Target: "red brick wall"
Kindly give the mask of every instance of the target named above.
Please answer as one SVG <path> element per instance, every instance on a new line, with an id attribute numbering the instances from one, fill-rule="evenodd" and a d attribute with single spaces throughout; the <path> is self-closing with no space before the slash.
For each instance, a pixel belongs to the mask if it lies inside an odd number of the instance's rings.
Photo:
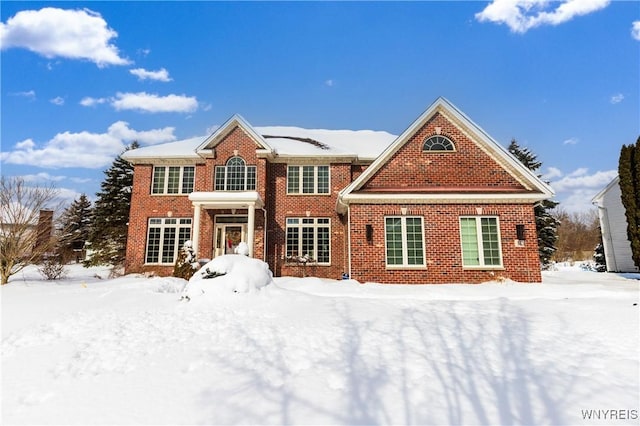
<path id="1" fill-rule="evenodd" d="M 351 268 L 352 278 L 362 282 L 404 283 L 413 284 L 438 283 L 476 283 L 500 279 L 509 279 L 521 282 L 541 282 L 534 211 L 532 205 L 511 204 L 463 205 L 352 205 L 350 210 L 352 258 Z M 500 270 L 487 269 L 483 270 L 463 268 L 460 239 L 459 218 L 463 215 L 478 215 L 477 209 L 482 209 L 482 216 L 498 216 L 504 269 Z M 386 266 L 384 216 L 402 216 L 401 207 L 407 207 L 407 216 L 423 216 L 426 267 L 418 270 L 389 270 Z M 515 247 L 516 224 L 525 224 L 525 247 Z M 366 239 L 366 224 L 373 225 L 373 238 L 370 244 Z"/>
<path id="2" fill-rule="evenodd" d="M 402 147 L 391 158 L 366 184 L 362 190 L 379 190 L 383 188 L 411 188 L 416 191 L 423 190 L 432 187 L 505 187 L 516 189 L 522 189 L 521 185 L 488 155 L 483 151 L 455 126 L 440 114 L 436 114 Z M 456 152 L 423 152 L 423 144 L 425 139 L 436 134 L 436 127 L 440 127 L 442 135 L 451 139 L 455 145 Z"/>
<path id="3" fill-rule="evenodd" d="M 351 169 L 349 164 L 330 164 L 330 195 L 319 194 L 307 195 L 303 194 L 287 195 L 287 164 L 271 163 L 268 168 L 268 189 L 265 202 L 268 213 L 267 234 L 267 260 L 275 276 L 301 276 L 302 272 L 299 266 L 285 263 L 286 235 L 286 219 L 296 217 L 306 217 L 319 218 L 330 218 L 331 236 L 331 266 L 318 265 L 307 268 L 307 274 L 319 277 L 338 279 L 347 269 L 346 244 L 346 225 L 343 220 L 336 212 L 337 193 L 349 184 Z"/>
<path id="4" fill-rule="evenodd" d="M 188 199 L 188 195 L 151 195 L 151 186 L 153 170 L 153 165 L 135 165 L 129 222 L 127 248 L 127 255 L 125 268 L 127 273 L 136 272 L 154 272 L 165 275 L 173 273 L 173 267 L 163 266 L 145 266 L 145 254 L 148 223 L 149 218 L 167 218 L 170 211 L 173 218 L 193 218 L 193 212 L 192 204 Z M 196 166 L 196 182 L 201 178 L 203 167 Z"/>

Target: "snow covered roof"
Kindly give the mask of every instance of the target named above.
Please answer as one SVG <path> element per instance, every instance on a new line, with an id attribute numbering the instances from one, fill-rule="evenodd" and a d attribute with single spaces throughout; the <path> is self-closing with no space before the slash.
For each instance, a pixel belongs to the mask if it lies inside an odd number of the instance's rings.
<path id="1" fill-rule="evenodd" d="M 385 131 L 309 129 L 287 126 L 266 126 L 264 127 L 251 127 L 252 133 L 261 138 L 261 144 L 269 147 L 273 154 L 277 157 L 352 157 L 367 161 L 372 161 L 390 144 L 395 140 L 396 136 Z M 203 160 L 197 152 L 214 143 L 217 135 L 226 134 L 225 127 L 230 126 L 236 126 L 238 120 L 242 123 L 246 123 L 237 115 L 234 120 L 230 120 L 212 135 L 192 138 L 185 140 L 143 147 L 125 152 L 122 157 L 132 163 L 143 163 L 153 160 Z"/>
<path id="2" fill-rule="evenodd" d="M 179 141 L 160 144 L 143 147 L 127 151 L 122 154 L 122 158 L 132 163 L 144 163 L 147 161 L 163 158 L 191 160 L 200 160 L 201 158 L 196 152 L 196 148 L 201 144 L 204 137 L 201 136 Z"/>
<path id="3" fill-rule="evenodd" d="M 384 131 L 362 130 L 343 130 L 309 129 L 294 127 L 272 126 L 255 127 L 256 131 L 262 135 L 278 155 L 289 156 L 356 156 L 361 159 L 373 160 L 388 146 L 395 140 L 396 136 Z"/>

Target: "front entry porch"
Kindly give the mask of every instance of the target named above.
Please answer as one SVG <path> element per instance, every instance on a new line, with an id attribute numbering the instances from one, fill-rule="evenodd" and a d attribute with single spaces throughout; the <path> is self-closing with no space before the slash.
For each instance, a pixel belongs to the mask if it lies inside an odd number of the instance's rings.
<path id="1" fill-rule="evenodd" d="M 254 191 L 232 192 L 216 191 L 218 192 L 194 192 L 189 195 L 189 199 L 193 204 L 194 209 L 192 238 L 195 252 L 206 255 L 210 253 L 212 257 L 233 253 L 239 242 L 245 242 L 249 249 L 249 257 L 255 257 L 256 247 L 256 209 L 263 209 L 264 204 L 258 193 Z M 267 224 L 262 223 L 262 227 L 264 230 Z M 203 210 L 208 211 L 208 215 L 203 214 Z M 260 252 L 264 253 L 262 247 Z"/>

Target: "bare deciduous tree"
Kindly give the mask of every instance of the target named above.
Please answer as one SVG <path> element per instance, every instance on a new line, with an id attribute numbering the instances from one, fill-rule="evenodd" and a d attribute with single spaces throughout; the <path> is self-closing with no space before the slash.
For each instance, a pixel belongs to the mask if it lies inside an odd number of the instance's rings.
<path id="1" fill-rule="evenodd" d="M 47 218 L 51 218 L 54 210 L 52 206 L 55 201 L 58 192 L 53 185 L 38 187 L 28 186 L 23 178 L 1 176 L 0 181 L 0 281 L 2 285 L 7 284 L 10 277 L 20 271 L 28 265 L 39 262 L 45 254 L 52 252 L 55 246 L 52 223 L 48 224 L 39 223 L 41 212 L 48 211 Z"/>
<path id="2" fill-rule="evenodd" d="M 591 260 L 596 246 L 600 240 L 599 220 L 597 214 L 597 210 L 593 209 L 582 212 L 574 212 L 570 213 L 561 208 L 556 208 L 552 214 L 559 221 L 558 232 L 557 250 L 553 257 L 557 261 L 578 261 Z"/>

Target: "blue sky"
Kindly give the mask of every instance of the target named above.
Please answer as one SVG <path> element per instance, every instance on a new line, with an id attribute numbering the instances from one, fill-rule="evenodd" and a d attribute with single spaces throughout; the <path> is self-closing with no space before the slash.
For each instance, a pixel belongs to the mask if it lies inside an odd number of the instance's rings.
<path id="1" fill-rule="evenodd" d="M 534 0 L 496 0 L 489 2 L 3 2 L 0 14 L 1 78 L 1 175 L 23 176 L 35 185 L 53 182 L 69 202 L 83 193 L 94 199 L 106 168 L 132 139 L 147 145 L 205 135 L 237 112 L 255 126 L 282 125 L 311 128 L 384 130 L 398 135 L 439 96 L 446 97 L 505 147 L 513 137 L 536 154 L 543 163 L 542 173 L 556 191 L 556 198 L 566 210 L 580 212 L 591 208 L 590 199 L 615 176 L 621 145 L 635 142 L 640 133 L 640 2 L 597 0 L 540 1 Z"/>

